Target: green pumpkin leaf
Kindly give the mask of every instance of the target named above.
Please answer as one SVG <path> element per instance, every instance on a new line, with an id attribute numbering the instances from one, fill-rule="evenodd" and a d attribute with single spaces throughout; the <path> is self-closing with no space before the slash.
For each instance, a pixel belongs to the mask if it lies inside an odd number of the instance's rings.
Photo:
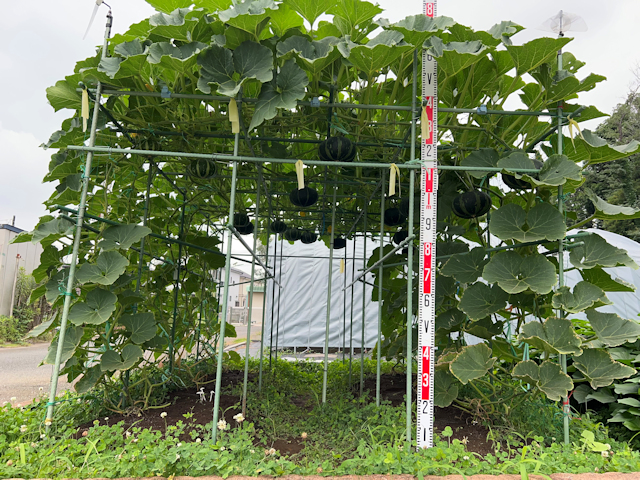
<path id="1" fill-rule="evenodd" d="M 465 332 L 467 333 L 486 340 L 491 340 L 495 337 L 503 333 L 504 329 L 504 323 L 499 321 L 494 323 L 491 317 L 488 317 L 472 322 L 465 327 Z"/>
<path id="2" fill-rule="evenodd" d="M 91 390 L 102 376 L 103 372 L 101 370 L 99 364 L 87 369 L 82 378 L 75 383 L 74 388 L 78 394 L 83 394 Z"/>
<path id="3" fill-rule="evenodd" d="M 436 370 L 434 381 L 434 403 L 437 407 L 444 408 L 452 404 L 458 395 L 458 386 L 454 377 L 449 372 L 442 370 Z"/>
<path id="4" fill-rule="evenodd" d="M 146 313 L 138 313 L 131 315 L 124 315 L 119 319 L 119 323 L 125 326 L 125 327 L 131 334 L 130 340 L 136 344 L 141 344 L 154 338 L 156 334 L 156 325 L 153 313 L 144 312 Z"/>
<path id="5" fill-rule="evenodd" d="M 411 15 L 390 26 L 391 29 L 396 30 L 402 33 L 406 42 L 416 47 L 421 45 L 430 37 L 436 33 L 444 30 L 456 24 L 452 18 L 444 16 L 432 17 L 428 17 L 424 15 Z"/>
<path id="6" fill-rule="evenodd" d="M 66 270 L 61 270 L 58 272 L 49 279 L 45 285 L 45 297 L 48 303 L 53 303 L 56 301 L 57 297 L 63 294 L 67 287 L 68 277 Z"/>
<path id="7" fill-rule="evenodd" d="M 364 45 L 358 45 L 347 41 L 338 45 L 338 48 L 345 57 L 360 70 L 366 74 L 367 78 L 373 78 L 385 67 L 389 65 L 404 53 L 412 50 L 412 46 L 403 41 L 401 32 L 389 30 L 385 30 Z"/>
<path id="8" fill-rule="evenodd" d="M 556 57 L 558 51 L 572 39 L 566 38 L 560 38 L 556 39 L 548 38 L 539 38 L 526 43 L 521 46 L 508 46 L 506 47 L 513 60 L 518 75 L 522 75 L 534 69 L 544 63 L 547 63 Z"/>
<path id="9" fill-rule="evenodd" d="M 292 59 L 287 61 L 278 74 L 276 82 L 277 89 L 271 83 L 263 85 L 249 128 L 251 130 L 263 123 L 266 120 L 273 118 L 276 114 L 278 108 L 293 109 L 297 104 L 297 100 L 304 98 L 305 94 L 305 88 L 309 82 L 308 78 L 305 72 Z"/>
<path id="10" fill-rule="evenodd" d="M 591 234 L 587 236 L 579 237 L 583 245 L 572 248 L 569 257 L 572 264 L 579 268 L 589 269 L 597 266 L 604 267 L 625 266 L 637 269 L 638 265 L 629 257 L 625 250 L 612 246 L 603 238 L 596 234 Z"/>
<path id="11" fill-rule="evenodd" d="M 454 277 L 459 283 L 470 283 L 474 282 L 481 276 L 484 266 L 488 261 L 484 248 L 480 247 L 476 247 L 468 253 L 460 254 L 453 254 L 441 269 L 440 273 L 444 275 Z"/>
<path id="12" fill-rule="evenodd" d="M 467 317 L 464 313 L 456 308 L 452 308 L 436 316 L 436 331 L 440 333 L 441 331 L 447 333 L 460 330 L 461 323 L 462 325 Z"/>
<path id="13" fill-rule="evenodd" d="M 459 304 L 459 308 L 463 311 L 473 320 L 478 320 L 486 317 L 506 307 L 506 303 L 509 297 L 505 291 L 496 285 L 491 286 L 478 282 L 468 287 L 464 292 Z"/>
<path id="14" fill-rule="evenodd" d="M 616 397 L 611 393 L 609 389 L 601 388 L 596 391 L 594 391 L 585 396 L 585 400 L 595 400 L 603 404 L 612 403 L 616 401 Z"/>
<path id="15" fill-rule="evenodd" d="M 31 233 L 32 237 L 31 238 L 32 243 L 41 243 L 45 247 L 50 245 L 63 236 L 72 234 L 75 224 L 72 222 L 63 218 L 56 218 L 38 225 L 35 230 Z"/>
<path id="16" fill-rule="evenodd" d="M 109 251 L 100 253 L 95 264 L 86 263 L 81 265 L 77 273 L 77 277 L 78 282 L 83 284 L 89 282 L 101 285 L 110 285 L 118 279 L 126 269 L 130 262 L 119 253 L 114 251 Z"/>
<path id="17" fill-rule="evenodd" d="M 110 226 L 103 232 L 102 236 L 103 240 L 98 245 L 103 251 L 107 251 L 119 249 L 129 249 L 134 243 L 138 243 L 145 236 L 152 232 L 150 228 L 143 226 L 129 224 L 127 225 Z"/>
<path id="18" fill-rule="evenodd" d="M 488 50 L 482 42 L 477 40 L 472 41 L 444 43 L 439 37 L 433 36 L 424 42 L 423 46 L 427 52 L 438 59 L 438 67 L 442 69 L 448 76 L 454 76 L 461 71 L 479 61 L 482 56 L 486 55 Z"/>
<path id="19" fill-rule="evenodd" d="M 135 365 L 143 355 L 142 349 L 138 345 L 126 344 L 122 350 L 121 354 L 114 350 L 108 350 L 103 353 L 100 365 L 101 371 L 127 370 Z"/>
<path id="20" fill-rule="evenodd" d="M 570 288 L 566 286 L 560 287 L 554 295 L 552 300 L 553 308 L 562 309 L 571 313 L 577 313 L 592 307 L 594 304 L 603 305 L 608 305 L 612 303 L 606 296 L 603 290 L 596 286 L 586 281 L 581 281 L 575 285 L 573 293 L 571 293 Z"/>
<path id="21" fill-rule="evenodd" d="M 65 362 L 71 358 L 81 341 L 82 337 L 84 334 L 84 329 L 80 327 L 69 326 L 65 332 L 62 349 L 61 364 Z M 46 356 L 42 363 L 44 364 L 54 365 L 55 362 L 60 334 L 54 339 L 50 345 Z"/>
<path id="22" fill-rule="evenodd" d="M 69 321 L 75 325 L 89 324 L 90 325 L 99 325 L 105 323 L 111 316 L 116 309 L 117 296 L 111 292 L 97 288 L 87 294 L 85 302 L 78 302 L 72 306 L 68 314 Z"/>
<path id="23" fill-rule="evenodd" d="M 481 343 L 475 345 L 464 347 L 456 357 L 450 364 L 450 371 L 461 383 L 465 385 L 470 381 L 484 376 L 494 365 L 496 359 L 491 357 L 491 350 L 485 343 Z"/>
<path id="24" fill-rule="evenodd" d="M 38 325 L 28 332 L 25 336 L 25 338 L 35 338 L 41 335 L 49 330 L 52 326 L 57 316 L 57 312 L 54 312 L 52 316 L 47 320 Z"/>
<path id="25" fill-rule="evenodd" d="M 466 157 L 460 162 L 461 166 L 482 167 L 489 167 L 493 168 L 497 167 L 499 158 L 498 154 L 494 149 L 488 148 L 483 148 L 474 151 Z M 469 171 L 468 174 L 475 178 L 480 179 L 486 176 L 495 173 L 490 171 Z"/>
<path id="26" fill-rule="evenodd" d="M 585 194 L 593 204 L 596 210 L 595 218 L 611 220 L 619 220 L 640 218 L 640 209 L 636 209 L 631 207 L 622 206 L 610 204 L 598 196 L 589 188 L 585 187 L 583 190 Z"/>
<path id="27" fill-rule="evenodd" d="M 339 43 L 338 37 L 329 36 L 317 41 L 309 41 L 306 37 L 300 36 L 292 36 L 277 44 L 277 56 L 282 57 L 293 51 L 303 63 L 306 71 L 313 75 L 319 74 L 321 70 L 338 57 L 339 54 L 334 47 Z"/>
<path id="28" fill-rule="evenodd" d="M 245 41 L 233 51 L 214 45 L 198 56 L 198 63 L 201 67 L 198 88 L 205 93 L 212 93 L 209 84 L 218 84 L 218 94 L 235 97 L 243 83 L 248 79 L 255 79 L 263 83 L 271 81 L 273 77 L 273 54 L 269 48 L 252 41 Z"/>
<path id="29" fill-rule="evenodd" d="M 571 321 L 566 318 L 550 317 L 542 324 L 537 321 L 532 321 L 525 324 L 519 336 L 519 340 L 528 343 L 538 349 L 557 354 L 580 354 L 582 342 L 574 330 Z"/>
<path id="30" fill-rule="evenodd" d="M 572 146 L 566 149 L 565 153 L 571 160 L 578 161 L 586 161 L 590 164 L 602 163 L 616 160 L 627 157 L 636 153 L 640 152 L 640 142 L 634 140 L 627 144 L 621 145 L 611 145 L 605 140 L 589 130 L 585 129 L 582 134 L 575 137 Z M 565 139 L 566 145 L 572 144 L 571 139 Z"/>
<path id="31" fill-rule="evenodd" d="M 512 373 L 512 377 L 524 380 L 528 383 L 535 386 L 548 396 L 551 401 L 558 401 L 562 398 L 567 396 L 569 391 L 573 389 L 573 383 L 570 377 L 562 371 L 560 365 L 545 360 L 539 367 L 533 360 L 527 360 L 517 364 Z"/>
<path id="32" fill-rule="evenodd" d="M 359 0 L 336 0 L 333 6 L 325 11 L 326 13 L 334 15 L 333 23 L 337 26 L 344 35 L 351 35 L 357 33 L 357 27 L 365 24 L 370 21 L 373 17 L 383 11 L 377 4 L 373 4 L 367 1 Z"/>
<path id="33" fill-rule="evenodd" d="M 194 42 L 176 46 L 168 42 L 158 42 L 151 45 L 149 49 L 148 62 L 152 64 L 159 64 L 163 67 L 178 72 L 183 75 L 190 73 L 196 65 L 197 55 L 208 46 L 200 42 Z"/>
<path id="34" fill-rule="evenodd" d="M 624 319 L 614 313 L 606 313 L 600 312 L 594 309 L 591 309 L 586 312 L 587 318 L 598 336 L 599 340 L 609 347 L 614 347 L 627 343 L 634 343 L 640 336 L 640 324 L 631 320 Z"/>
<path id="35" fill-rule="evenodd" d="M 583 280 L 584 280 L 600 288 L 606 292 L 635 292 L 635 286 L 619 278 L 612 278 L 610 274 L 605 271 L 601 268 L 595 268 L 579 270 Z"/>
<path id="36" fill-rule="evenodd" d="M 528 175 L 524 177 L 534 185 L 545 186 L 558 186 L 563 185 L 569 180 L 580 182 L 583 178 L 581 173 L 582 169 L 581 167 L 564 155 L 551 155 L 544 163 L 537 177 Z"/>
<path id="37" fill-rule="evenodd" d="M 574 364 L 589 382 L 592 388 L 595 389 L 610 385 L 614 380 L 627 378 L 635 374 L 636 370 L 613 360 L 610 355 L 606 350 L 598 349 L 587 349 L 578 357 L 574 358 Z"/>
<path id="38" fill-rule="evenodd" d="M 56 112 L 57 111 L 66 108 L 77 110 L 81 109 L 81 94 L 76 91 L 77 85 L 77 80 L 75 84 L 66 80 L 60 80 L 55 85 L 46 89 L 46 95 L 49 102 Z"/>
<path id="39" fill-rule="evenodd" d="M 513 251 L 499 253 L 493 256 L 489 262 L 484 268 L 482 277 L 489 283 L 497 283 L 506 293 L 515 294 L 530 289 L 534 292 L 544 294 L 549 293 L 557 282 L 556 270 L 554 265 L 542 255 L 535 254 L 524 257 Z"/>
<path id="40" fill-rule="evenodd" d="M 502 240 L 509 240 L 514 239 L 521 242 L 526 242 L 544 240 L 559 240 L 564 238 L 566 234 L 566 226 L 562 215 L 558 210 L 548 203 L 538 203 L 527 212 L 519 205 L 512 203 L 503 206 L 496 211 L 492 213 L 489 228 L 491 233 Z"/>
<path id="41" fill-rule="evenodd" d="M 329 0 L 321 2 L 314 0 L 287 0 L 286 5 L 300 14 L 304 19 L 308 21 L 312 29 L 317 18 L 328 10 L 330 10 L 337 2 L 337 0 Z"/>
<path id="42" fill-rule="evenodd" d="M 177 9 L 190 7 L 193 2 L 186 0 L 147 0 L 147 3 L 151 5 L 155 9 L 160 12 L 169 14 Z"/>

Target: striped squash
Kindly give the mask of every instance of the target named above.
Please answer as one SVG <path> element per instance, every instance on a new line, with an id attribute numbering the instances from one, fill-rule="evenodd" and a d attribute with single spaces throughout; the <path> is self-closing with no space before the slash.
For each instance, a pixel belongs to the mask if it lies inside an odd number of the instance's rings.
<path id="1" fill-rule="evenodd" d="M 477 190 L 473 190 L 459 195 L 454 198 L 452 205 L 453 214 L 461 218 L 468 219 L 483 216 L 490 211 L 492 203 L 491 198 L 487 193 Z"/>
<path id="2" fill-rule="evenodd" d="M 330 137 L 322 142 L 320 143 L 319 150 L 319 156 L 322 161 L 333 161 L 350 162 L 354 160 L 356 153 L 355 145 L 346 137 Z"/>

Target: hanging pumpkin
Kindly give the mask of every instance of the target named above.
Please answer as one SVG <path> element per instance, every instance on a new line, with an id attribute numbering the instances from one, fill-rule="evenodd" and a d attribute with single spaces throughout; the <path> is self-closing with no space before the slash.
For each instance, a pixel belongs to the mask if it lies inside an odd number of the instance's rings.
<path id="1" fill-rule="evenodd" d="M 492 204 L 491 198 L 487 193 L 477 190 L 473 190 L 459 195 L 454 198 L 452 205 L 453 214 L 461 218 L 468 219 L 482 216 L 489 212 Z"/>
<path id="2" fill-rule="evenodd" d="M 398 245 L 403 242 L 407 237 L 408 239 L 408 231 L 406 230 L 400 230 L 393 235 L 392 240 L 396 245 Z"/>
<path id="3" fill-rule="evenodd" d="M 302 231 L 300 239 L 303 244 L 310 244 L 315 242 L 317 238 L 317 235 L 311 231 L 305 230 L 306 231 Z"/>
<path id="4" fill-rule="evenodd" d="M 502 180 L 506 185 L 512 189 L 517 190 L 531 189 L 532 187 L 531 183 L 522 179 L 517 179 L 514 175 L 506 174 L 501 174 Z M 540 160 L 533 159 L 534 167 L 538 169 L 542 168 L 543 164 Z"/>
<path id="5" fill-rule="evenodd" d="M 293 205 L 301 207 L 308 207 L 316 203 L 318 199 L 318 194 L 316 190 L 307 186 L 302 189 L 295 188 L 289 195 L 290 200 Z"/>
<path id="6" fill-rule="evenodd" d="M 334 238 L 334 247 L 333 245 L 334 250 L 337 249 L 342 249 L 346 247 L 346 239 L 342 237 L 336 237 L 338 238 Z"/>
<path id="7" fill-rule="evenodd" d="M 233 224 L 234 228 L 242 235 L 246 235 L 252 233 L 253 233 L 254 227 L 253 223 L 251 223 L 248 215 L 244 213 L 235 213 L 234 215 Z"/>
<path id="8" fill-rule="evenodd" d="M 393 207 L 385 210 L 384 215 L 384 224 L 388 226 L 395 226 L 399 225 L 404 222 L 406 218 L 401 212 L 399 208 Z"/>
<path id="9" fill-rule="evenodd" d="M 319 144 L 319 156 L 322 161 L 331 161 L 350 162 L 354 160 L 356 153 L 355 145 L 346 137 L 330 137 Z"/>
<path id="10" fill-rule="evenodd" d="M 275 220 L 270 223 L 270 229 L 272 233 L 277 233 L 275 234 L 284 233 L 287 228 L 286 223 L 280 220 Z"/>
<path id="11" fill-rule="evenodd" d="M 284 238 L 289 241 L 296 241 L 301 239 L 302 233 L 298 228 L 292 227 L 293 228 L 288 228 L 284 233 Z"/>
<path id="12" fill-rule="evenodd" d="M 207 179 L 212 177 L 215 175 L 216 167 L 215 161 L 211 159 L 193 159 L 190 163 L 189 168 L 189 172 L 191 175 L 201 179 Z"/>

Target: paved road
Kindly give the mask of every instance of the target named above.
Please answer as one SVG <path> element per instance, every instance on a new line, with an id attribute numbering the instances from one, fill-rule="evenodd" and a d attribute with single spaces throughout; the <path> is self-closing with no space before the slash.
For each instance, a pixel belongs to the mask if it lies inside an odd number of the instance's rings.
<path id="1" fill-rule="evenodd" d="M 15 396 L 17 400 L 12 403 L 28 404 L 42 393 L 48 393 L 50 386 L 50 380 L 53 366 L 49 365 L 38 366 L 45 356 L 48 348 L 49 343 L 42 343 L 26 347 L 0 348 L 0 404 Z M 58 385 L 58 393 L 71 387 L 64 378 L 60 378 Z M 43 387 L 43 392 L 39 391 L 39 387 Z"/>

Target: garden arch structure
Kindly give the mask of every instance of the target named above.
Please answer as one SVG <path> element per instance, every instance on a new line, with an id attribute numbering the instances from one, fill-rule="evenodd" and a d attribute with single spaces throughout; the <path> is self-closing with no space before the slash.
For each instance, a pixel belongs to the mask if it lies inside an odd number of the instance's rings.
<path id="1" fill-rule="evenodd" d="M 56 205 L 56 209 L 64 213 L 62 220 L 75 222 L 75 230 L 72 255 L 68 274 L 61 277 L 67 283 L 61 292 L 64 299 L 60 336 L 57 343 L 53 378 L 47 418 L 52 418 L 57 386 L 57 378 L 62 360 L 69 315 L 74 294 L 76 271 L 82 238 L 88 231 L 97 234 L 102 233 L 97 229 L 84 223 L 87 219 L 117 227 L 123 227 L 117 222 L 86 212 L 87 196 L 103 183 L 105 202 L 101 205 L 107 215 L 111 212 L 108 197 L 116 188 L 128 185 L 120 176 L 108 180 L 110 163 L 120 168 L 114 157 L 118 155 L 123 164 L 134 158 L 138 163 L 138 171 L 131 167 L 127 174 L 135 176 L 131 189 L 145 185 L 143 225 L 154 227 L 160 226 L 148 220 L 160 197 L 171 207 L 179 207 L 180 220 L 176 222 L 179 230 L 163 236 L 152 229 L 141 231 L 140 247 L 135 249 L 130 242 L 117 239 L 115 248 L 134 248 L 138 255 L 138 279 L 136 287 L 139 291 L 146 256 L 152 256 L 157 264 L 167 264 L 174 274 L 175 286 L 171 291 L 173 295 L 173 312 L 170 331 L 163 331 L 168 340 L 169 373 L 173 373 L 178 311 L 182 274 L 190 270 L 191 251 L 197 251 L 219 259 L 224 258 L 225 272 L 222 313 L 219 330 L 214 411 L 214 439 L 216 434 L 215 425 L 217 421 L 222 372 L 224 339 L 226 323 L 230 262 L 232 258 L 231 245 L 232 236 L 239 239 L 252 254 L 252 284 L 255 280 L 255 267 L 258 262 L 271 277 L 268 261 L 264 263 L 256 254 L 256 235 L 252 249 L 244 241 L 234 220 L 239 208 L 243 211 L 252 212 L 258 231 L 264 231 L 270 222 L 264 222 L 261 227 L 259 220 L 265 218 L 264 208 L 261 204 L 261 193 L 266 195 L 268 205 L 266 218 L 270 221 L 283 217 L 298 224 L 308 221 L 293 217 L 301 208 L 291 208 L 276 199 L 289 192 L 276 190 L 279 185 L 291 186 L 297 184 L 294 167 L 300 164 L 300 157 L 309 155 L 309 150 L 302 155 L 288 156 L 287 145 L 283 149 L 281 143 L 316 146 L 335 131 L 347 134 L 356 128 L 361 133 L 370 123 L 378 128 L 387 127 L 398 136 L 354 142 L 357 147 L 368 152 L 376 161 L 347 162 L 343 161 L 324 161 L 305 158 L 306 175 L 322 186 L 322 209 L 314 212 L 309 224 L 318 229 L 321 235 L 328 233 L 328 244 L 333 247 L 337 232 L 347 236 L 361 230 L 364 235 L 375 232 L 368 220 L 373 218 L 372 211 L 380 212 L 377 233 L 383 240 L 386 234 L 383 220 L 385 209 L 388 170 L 390 184 L 393 178 L 409 195 L 407 238 L 389 250 L 379 249 L 379 257 L 367 270 L 378 272 L 378 339 L 381 339 L 384 269 L 393 265 L 383 263 L 416 238 L 414 230 L 416 175 L 418 168 L 424 173 L 427 168 L 435 168 L 416 158 L 417 134 L 416 130 L 418 121 L 425 109 L 419 102 L 417 93 L 419 64 L 424 63 L 417 53 L 422 51 L 424 38 L 432 38 L 431 48 L 448 58 L 442 51 L 448 51 L 462 56 L 477 55 L 481 40 L 474 40 L 476 51 L 470 51 L 468 47 L 456 45 L 452 42 L 443 50 L 442 43 L 435 40 L 436 34 L 453 27 L 447 20 L 435 19 L 426 25 L 416 16 L 410 28 L 407 22 L 398 27 L 409 38 L 410 34 L 421 33 L 425 37 L 413 46 L 393 34 L 399 30 L 387 29 L 376 45 L 371 41 L 368 48 L 372 50 L 382 43 L 385 52 L 403 52 L 398 69 L 400 73 L 410 70 L 408 84 L 403 86 L 400 78 L 396 79 L 391 96 L 395 101 L 388 104 L 377 104 L 370 101 L 376 98 L 373 86 L 378 85 L 382 89 L 384 83 L 369 82 L 363 90 L 347 87 L 343 88 L 354 96 L 360 95 L 357 102 L 340 101 L 346 94 L 330 82 L 322 86 L 318 83 L 315 87 L 328 92 L 322 101 L 316 96 L 307 101 L 279 98 L 290 111 L 287 115 L 276 116 L 277 121 L 286 126 L 288 115 L 312 116 L 317 123 L 323 117 L 326 134 L 315 131 L 315 135 L 301 135 L 298 127 L 292 129 L 293 134 L 287 138 L 263 135 L 264 127 L 260 127 L 260 135 L 249 135 L 257 129 L 252 125 L 244 125 L 245 110 L 253 109 L 254 118 L 259 108 L 264 108 L 264 98 L 244 94 L 242 83 L 235 85 L 233 95 L 218 95 L 172 92 L 166 85 L 155 87 L 147 84 L 147 91 L 133 88 L 117 89 L 105 85 L 105 76 L 113 74 L 113 78 L 117 78 L 120 71 L 124 71 L 126 62 L 139 61 L 135 57 L 146 56 L 147 52 L 140 41 L 133 40 L 117 43 L 118 49 L 113 48 L 113 55 L 109 56 L 109 34 L 111 19 L 109 15 L 101 59 L 93 63 L 89 62 L 87 68 L 91 72 L 85 78 L 97 78 L 96 89 L 80 86 L 78 94 L 74 89 L 69 95 L 83 96 L 83 118 L 91 117 L 91 128 L 87 146 L 66 144 L 65 149 L 71 156 L 80 151 L 86 153 L 85 165 L 81 168 L 81 199 L 77 209 L 61 204 Z M 453 124 L 442 126 L 450 131 L 457 130 L 472 130 L 480 145 L 480 135 L 510 150 L 510 145 L 483 126 L 471 123 L 463 125 L 458 124 L 457 117 L 464 114 L 468 118 L 532 118 L 549 117 L 553 123 L 544 125 L 536 130 L 537 135 L 528 137 L 527 150 L 532 149 L 554 133 L 584 110 L 578 106 L 522 111 L 506 111 L 500 108 L 492 109 L 483 104 L 472 108 L 463 107 L 439 108 L 437 112 L 446 114 Z M 184 103 L 189 108 L 195 108 L 201 113 L 207 113 L 219 122 L 221 118 L 228 118 L 232 127 L 232 135 L 228 131 L 188 132 L 181 128 L 179 119 L 163 119 L 154 123 L 148 122 L 146 128 L 140 128 L 139 122 L 131 122 L 122 112 L 125 107 L 135 112 L 134 106 L 154 119 L 154 110 L 165 100 L 176 105 Z M 212 197 L 224 197 L 215 206 L 204 202 L 191 205 L 189 195 L 197 198 L 203 196 L 202 192 L 190 193 L 188 183 L 193 180 L 200 167 L 195 162 L 202 161 L 226 172 L 230 169 L 230 175 L 218 175 L 212 178 L 221 180 L 220 186 L 229 180 L 229 196 L 211 186 L 201 189 Z M 462 172 L 466 175 L 476 172 L 481 177 L 498 171 L 521 175 L 540 173 L 539 169 L 529 162 L 498 166 L 480 162 L 476 165 L 454 161 L 436 166 L 440 172 Z M 413 350 L 412 332 L 416 317 L 413 301 L 414 248 L 408 248 L 406 264 L 406 302 L 400 309 L 405 319 L 404 355 L 410 357 Z M 203 212 L 202 218 L 207 218 L 207 234 L 210 227 L 225 232 L 226 255 L 217 250 L 214 245 L 196 237 L 194 241 L 189 241 L 185 227 L 187 215 L 193 218 Z M 155 28 L 185 25 L 191 13 L 179 9 L 170 14 L 160 15 L 164 25 L 157 19 Z M 173 148 L 167 149 L 163 148 L 170 140 L 173 147 L 181 141 L 185 148 L 202 139 L 216 139 L 221 142 L 213 149 L 208 149 L 205 153 Z M 149 250 L 151 238 L 170 246 L 177 245 L 177 263 L 161 256 L 156 256 Z M 489 43 L 498 37 L 494 46 L 502 42 L 509 44 L 508 37 L 519 30 L 509 22 L 504 22 L 491 36 L 479 36 Z M 186 49 L 179 54 L 173 48 L 181 49 L 190 44 L 185 40 L 178 45 L 158 46 L 155 59 L 169 57 L 173 59 L 187 56 Z M 286 71 L 296 69 L 295 63 L 291 59 L 282 61 L 278 72 L 279 78 L 285 77 L 284 84 L 276 84 L 280 94 L 292 86 L 285 83 L 296 76 Z M 407 439 L 411 440 L 411 394 L 412 362 L 407 360 Z M 550 41 L 545 43 L 547 51 L 540 62 L 548 61 L 567 42 L 563 39 L 542 39 Z M 487 253 L 546 243 L 542 240 L 526 243 L 509 244 L 487 249 Z M 337 194 L 342 185 L 366 189 L 367 195 Z M 216 44 L 217 38 L 200 57 L 206 63 L 206 51 L 224 52 L 224 55 L 231 55 L 230 50 Z M 124 351 L 117 351 L 110 357 L 116 356 L 115 365 L 126 371 L 127 359 Z M 377 384 L 376 401 L 380 402 L 379 380 L 382 349 L 377 348 Z M 325 347 L 323 396 L 323 402 L 326 401 L 328 350 Z M 558 208 L 562 211 L 564 181 L 557 187 Z M 458 150 L 463 153 L 464 149 L 453 144 L 440 148 L 441 152 L 451 151 L 453 156 Z M 97 168 L 92 163 L 96 155 L 108 156 L 109 160 Z M 362 52 L 363 45 L 345 42 L 346 50 Z M 563 135 L 556 135 L 556 151 L 558 155 L 562 154 Z M 182 172 L 172 172 L 163 167 L 184 165 L 191 161 Z M 406 91 L 404 100 L 394 97 L 399 90 L 406 89 L 407 85 L 411 85 L 411 91 Z M 174 84 L 186 89 L 188 82 L 178 76 Z M 245 379 L 243 401 L 246 401 L 248 358 L 245 364 Z M 565 396 L 565 432 L 568 433 L 568 404 Z M 564 71 L 563 56 L 558 54 L 557 71 Z M 93 114 L 89 115 L 87 103 L 90 96 L 94 98 Z M 408 171 L 409 183 L 394 179 L 397 172 L 405 177 Z M 354 207 L 359 207 L 362 200 L 362 211 L 358 212 L 356 208 L 349 210 L 344 206 L 351 202 Z M 204 25 L 211 20 L 202 16 L 197 19 L 198 25 Z M 109 124 L 112 128 L 107 133 L 99 128 L 99 124 Z M 558 245 L 559 255 L 565 247 L 563 234 Z M 242 15 L 230 8 L 231 13 L 228 21 Z M 268 131 L 277 131 L 281 125 L 270 123 Z M 228 153 L 228 140 L 233 140 L 233 154 Z M 558 282 L 562 285 L 562 262 L 560 262 Z M 358 117 L 358 112 L 375 112 L 367 117 Z M 84 137 L 76 133 L 76 143 L 83 143 Z M 49 144 L 55 147 L 65 132 Z M 248 41 L 236 45 L 235 54 L 245 45 Z M 141 172 L 147 174 L 146 181 L 137 179 Z M 210 82 L 219 84 L 219 91 L 223 90 L 221 81 L 214 79 Z M 97 146 L 99 136 L 108 145 Z M 330 293 L 327 297 L 327 313 L 332 299 Z M 256 155 L 257 145 L 261 145 L 262 156 Z M 245 87 L 249 90 L 256 85 L 247 81 Z M 103 106 L 101 101 L 103 95 L 110 98 Z M 80 117 L 76 117 L 77 123 L 70 129 L 79 128 Z M 97 177 L 90 190 L 91 178 L 95 173 Z M 105 335 L 112 333 L 107 321 Z M 510 126 L 501 125 L 500 130 L 509 131 Z M 249 151 L 252 155 L 241 154 L 241 148 Z M 225 224 L 218 224 L 217 219 L 226 218 Z M 373 70 L 369 70 L 365 77 L 372 78 Z M 148 98 L 151 103 L 157 100 L 158 104 L 143 104 Z M 383 150 L 382 155 L 375 155 L 375 149 Z M 242 185 L 251 185 L 247 194 Z M 245 195 L 255 192 L 255 200 Z M 331 248 L 329 262 L 333 257 L 335 249 Z M 331 229 L 327 229 L 330 211 Z M 277 151 L 283 152 L 287 155 L 276 156 Z M 129 145 L 113 147 L 112 143 Z M 159 193 L 152 193 L 152 187 L 157 188 Z M 200 325 L 196 342 L 200 341 Z M 195 59 L 193 50 L 188 58 Z M 201 301 L 199 307 L 201 311 L 205 302 Z M 171 281 L 160 284 L 163 288 Z M 76 215 L 74 220 L 66 214 Z M 135 309 L 141 300 L 134 302 Z M 302 97 L 308 94 L 303 89 Z M 401 155 L 405 162 L 398 161 Z M 208 266 L 202 271 L 211 271 Z M 262 383 L 262 368 L 259 376 Z M 160 35 L 161 28 L 154 35 Z M 199 88 L 206 90 L 199 82 Z M 162 186 L 158 188 L 156 184 L 161 182 Z M 201 281 L 203 295 L 205 289 Z M 566 373 L 566 363 L 562 366 Z M 202 114 L 197 120 L 202 121 Z M 380 171 L 379 175 L 371 172 Z M 187 71 L 185 77 L 192 73 Z M 124 97 L 128 100 L 117 100 Z M 357 2 L 363 5 L 367 2 Z M 264 83 L 270 80 L 260 80 Z"/>

